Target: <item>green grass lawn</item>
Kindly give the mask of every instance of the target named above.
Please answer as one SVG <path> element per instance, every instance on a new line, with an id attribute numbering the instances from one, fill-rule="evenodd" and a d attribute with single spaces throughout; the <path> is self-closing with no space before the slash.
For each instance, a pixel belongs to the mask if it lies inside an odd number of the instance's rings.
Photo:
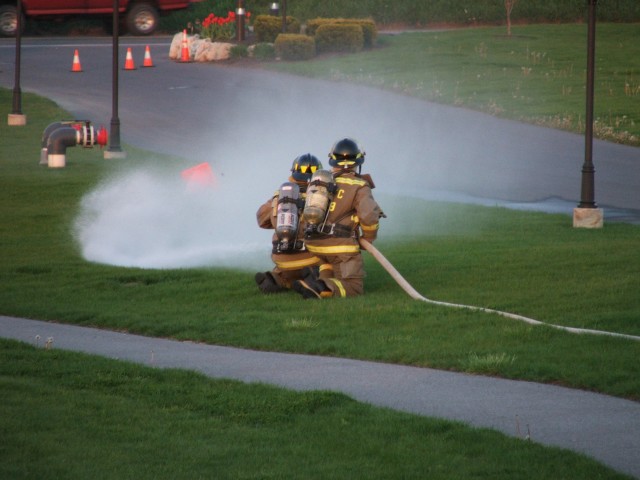
<path id="1" fill-rule="evenodd" d="M 320 56 L 314 61 L 296 62 L 275 62 L 267 64 L 268 68 L 297 74 L 366 84 L 437 102 L 483 111 L 494 115 L 572 131 L 584 132 L 585 122 L 587 26 L 583 24 L 570 25 L 540 25 L 514 26 L 511 37 L 506 37 L 506 27 L 479 28 L 379 36 L 378 48 L 357 54 Z M 640 48 L 637 24 L 602 24 L 597 25 L 594 117 L 594 133 L 597 137 L 622 143 L 640 145 Z"/>

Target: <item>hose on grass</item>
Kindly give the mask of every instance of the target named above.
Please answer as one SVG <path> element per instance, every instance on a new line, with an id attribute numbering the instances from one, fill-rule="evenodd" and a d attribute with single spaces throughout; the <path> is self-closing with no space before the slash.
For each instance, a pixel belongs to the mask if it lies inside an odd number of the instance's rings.
<path id="1" fill-rule="evenodd" d="M 441 306 L 465 309 L 487 313 L 496 314 L 508 318 L 524 322 L 533 325 L 543 325 L 573 333 L 584 334 L 604 335 L 640 341 L 640 336 L 597 330 L 562 326 L 548 323 L 520 315 L 509 313 L 487 308 L 446 302 L 428 299 L 415 290 L 397 270 L 386 258 L 382 253 L 367 240 L 360 238 L 359 241 L 362 248 L 371 254 L 409 296 L 414 299 Z"/>

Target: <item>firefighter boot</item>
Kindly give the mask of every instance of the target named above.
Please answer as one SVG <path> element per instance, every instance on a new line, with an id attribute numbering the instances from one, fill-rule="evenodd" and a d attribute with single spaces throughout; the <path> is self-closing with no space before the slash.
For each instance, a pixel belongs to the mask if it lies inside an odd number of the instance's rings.
<path id="1" fill-rule="evenodd" d="M 301 273 L 302 276 L 302 280 L 309 280 L 307 279 L 315 280 L 319 278 L 319 268 L 318 266 L 314 266 L 312 267 L 304 267 Z"/>
<path id="2" fill-rule="evenodd" d="M 258 272 L 255 276 L 255 280 L 261 292 L 267 294 L 283 292 L 285 288 L 279 285 L 271 272 Z"/>
<path id="3" fill-rule="evenodd" d="M 323 281 L 309 276 L 302 280 L 298 280 L 293 283 L 293 289 L 302 295 L 304 299 L 319 299 L 331 296 L 331 292 Z"/>

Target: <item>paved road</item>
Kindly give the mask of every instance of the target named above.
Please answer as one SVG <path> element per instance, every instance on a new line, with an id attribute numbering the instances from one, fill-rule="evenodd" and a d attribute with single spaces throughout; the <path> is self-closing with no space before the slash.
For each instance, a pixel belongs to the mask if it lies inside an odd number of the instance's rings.
<path id="1" fill-rule="evenodd" d="M 366 170 L 373 174 L 381 192 L 417 194 L 429 198 L 454 195 L 513 202 L 543 202 L 551 199 L 570 212 L 580 199 L 581 170 L 584 159 L 584 138 L 578 135 L 501 120 L 475 112 L 423 102 L 371 88 L 279 75 L 257 69 L 225 67 L 209 64 L 179 64 L 168 59 L 168 37 L 151 39 L 150 47 L 156 68 L 120 72 L 120 117 L 123 142 L 159 151 L 178 154 L 197 162 L 208 161 L 221 173 L 244 176 L 248 192 L 256 189 L 263 195 L 265 181 L 279 182 L 283 166 L 301 152 L 309 151 L 323 158 L 335 139 L 352 135 L 360 140 L 367 152 Z M 77 39 L 26 39 L 23 43 L 21 84 L 24 91 L 34 91 L 52 98 L 79 117 L 109 126 L 111 118 L 111 44 L 109 38 Z M 596 200 L 600 206 L 640 211 L 640 196 L 637 187 L 640 176 L 640 149 L 596 141 L 593 149 L 596 171 Z M 0 85 L 12 88 L 14 79 L 14 50 L 11 40 L 0 40 Z M 126 48 L 131 48 L 138 68 L 142 63 L 145 39 L 123 38 L 120 53 L 122 66 Z M 74 48 L 78 49 L 84 73 L 70 73 Z M 22 107 L 28 117 L 29 104 Z"/>
<path id="2" fill-rule="evenodd" d="M 522 439 L 528 430 L 533 441 L 548 445 L 558 446 L 586 454 L 615 469 L 640 478 L 640 403 L 598 394 L 536 383 L 498 379 L 420 368 L 324 357 L 254 351 L 145 337 L 81 327 L 0 316 L 0 336 L 34 344 L 37 334 L 43 340 L 53 336 L 53 347 L 83 352 L 164 368 L 181 368 L 195 370 L 214 378 L 232 378 L 247 382 L 262 382 L 300 391 L 318 389 L 343 392 L 360 401 L 417 414 L 462 421 L 474 426 L 491 428 Z"/>

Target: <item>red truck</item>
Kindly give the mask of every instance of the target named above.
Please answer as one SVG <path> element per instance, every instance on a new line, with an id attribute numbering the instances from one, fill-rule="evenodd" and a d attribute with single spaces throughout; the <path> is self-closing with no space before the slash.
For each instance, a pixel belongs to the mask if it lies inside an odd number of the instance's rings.
<path id="1" fill-rule="evenodd" d="M 199 0 L 119 0 L 119 14 L 127 31 L 134 35 L 148 35 L 154 32 L 157 28 L 160 14 L 172 10 L 188 8 L 191 3 Z M 113 15 L 113 0 L 22 0 L 22 26 L 25 19 L 30 17 L 98 14 L 107 15 Z M 15 36 L 17 28 L 17 5 L 16 0 L 0 0 L 0 36 Z"/>

